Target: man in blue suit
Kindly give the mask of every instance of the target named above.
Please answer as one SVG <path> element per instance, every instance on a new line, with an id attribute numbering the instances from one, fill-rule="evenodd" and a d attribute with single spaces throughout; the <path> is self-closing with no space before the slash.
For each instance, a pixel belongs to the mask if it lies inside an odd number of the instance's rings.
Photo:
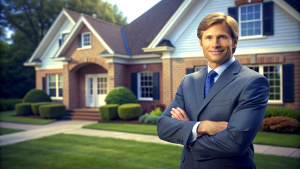
<path id="1" fill-rule="evenodd" d="M 176 92 L 175 98 L 162 115 L 157 124 L 157 129 L 159 137 L 163 140 L 170 142 L 184 145 L 181 158 L 181 169 L 225 169 L 255 168 L 253 160 L 254 155 L 253 140 L 258 132 L 264 116 L 269 94 L 269 87 L 267 79 L 258 73 L 240 64 L 240 62 L 234 58 L 233 54 L 237 46 L 238 40 L 238 23 L 231 17 L 223 13 L 213 13 L 206 16 L 199 25 L 197 35 L 199 39 L 201 49 L 208 60 L 208 64 L 206 68 L 201 71 L 186 75 L 182 80 Z"/>

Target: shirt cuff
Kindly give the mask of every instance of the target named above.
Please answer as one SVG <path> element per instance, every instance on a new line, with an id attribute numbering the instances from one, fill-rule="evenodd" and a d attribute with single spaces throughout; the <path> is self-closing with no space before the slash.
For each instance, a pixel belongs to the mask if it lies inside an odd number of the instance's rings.
<path id="1" fill-rule="evenodd" d="M 197 129 L 201 122 L 197 122 L 193 127 L 192 131 L 189 137 L 188 143 L 190 144 L 194 142 L 199 136 L 202 136 L 197 133 Z"/>

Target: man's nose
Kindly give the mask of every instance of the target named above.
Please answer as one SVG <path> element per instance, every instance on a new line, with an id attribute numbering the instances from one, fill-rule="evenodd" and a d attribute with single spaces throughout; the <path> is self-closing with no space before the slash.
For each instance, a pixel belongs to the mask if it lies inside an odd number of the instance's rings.
<path id="1" fill-rule="evenodd" d="M 215 47 L 220 47 L 219 39 L 215 38 L 212 40 L 212 47 L 217 48 Z"/>

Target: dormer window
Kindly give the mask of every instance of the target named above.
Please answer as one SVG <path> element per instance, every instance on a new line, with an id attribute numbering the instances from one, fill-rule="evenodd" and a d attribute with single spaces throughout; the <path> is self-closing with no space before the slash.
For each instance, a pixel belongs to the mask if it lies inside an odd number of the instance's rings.
<path id="1" fill-rule="evenodd" d="M 60 36 L 59 42 L 59 46 L 61 46 L 66 40 L 69 34 L 69 32 L 62 32 Z"/>
<path id="2" fill-rule="evenodd" d="M 258 3 L 260 4 L 254 4 L 242 6 L 240 6 L 239 10 L 240 18 L 239 22 L 240 30 L 240 37 L 257 36 L 262 36 L 262 4 Z"/>
<path id="3" fill-rule="evenodd" d="M 87 32 L 88 33 L 83 33 L 78 35 L 78 48 L 91 48 L 91 33 Z"/>

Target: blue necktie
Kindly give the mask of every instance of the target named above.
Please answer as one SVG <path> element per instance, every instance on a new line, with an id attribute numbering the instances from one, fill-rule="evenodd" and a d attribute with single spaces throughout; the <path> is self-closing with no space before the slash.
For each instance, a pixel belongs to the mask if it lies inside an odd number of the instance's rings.
<path id="1" fill-rule="evenodd" d="M 205 96 L 206 98 L 207 94 L 213 85 L 214 83 L 214 79 L 218 74 L 213 70 L 211 70 L 206 78 L 205 85 Z"/>

